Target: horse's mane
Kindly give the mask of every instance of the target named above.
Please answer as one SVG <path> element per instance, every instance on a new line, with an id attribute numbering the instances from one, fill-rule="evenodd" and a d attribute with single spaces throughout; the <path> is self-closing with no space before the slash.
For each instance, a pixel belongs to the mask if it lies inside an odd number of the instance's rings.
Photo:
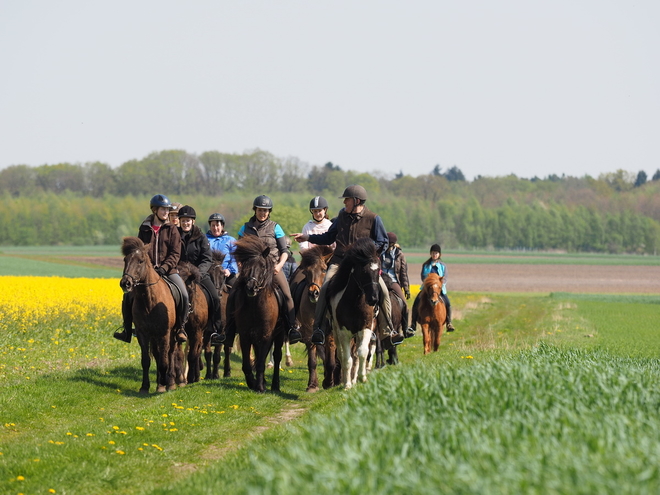
<path id="1" fill-rule="evenodd" d="M 260 238 L 256 236 L 249 235 L 237 241 L 234 252 L 234 256 L 237 262 L 241 264 L 241 275 L 238 280 L 246 280 L 252 277 L 263 280 L 263 286 L 269 286 L 272 284 L 274 272 L 274 264 L 272 259 L 269 254 L 269 249 L 265 242 Z"/>
<path id="2" fill-rule="evenodd" d="M 330 246 L 316 245 L 300 253 L 302 258 L 300 266 L 302 270 L 312 266 L 318 265 L 323 258 L 333 252 L 333 250 Z"/>
<path id="3" fill-rule="evenodd" d="M 201 274 L 198 268 L 194 265 L 188 262 L 181 262 L 177 267 L 180 276 L 183 280 L 186 285 L 191 285 L 194 283 L 200 284 L 201 280 Z"/>
<path id="4" fill-rule="evenodd" d="M 344 256 L 335 275 L 331 280 L 328 289 L 330 294 L 335 294 L 347 286 L 350 274 L 354 266 L 363 266 L 371 262 L 378 262 L 378 257 L 374 242 L 369 238 L 360 238 L 348 246 Z"/>
<path id="5" fill-rule="evenodd" d="M 124 256 L 127 256 L 137 250 L 142 248 L 144 245 L 143 241 L 137 237 L 124 237 L 122 247 L 121 249 Z"/>
<path id="6" fill-rule="evenodd" d="M 214 263 L 220 264 L 224 261 L 225 255 L 225 254 L 221 252 L 216 250 L 212 250 L 212 259 Z"/>
<path id="7" fill-rule="evenodd" d="M 423 286 L 422 291 L 429 289 L 432 285 L 437 284 L 441 285 L 442 287 L 443 282 L 441 277 L 439 277 L 439 275 L 435 273 L 430 273 L 426 278 L 423 283 Z"/>
<path id="8" fill-rule="evenodd" d="M 382 271 L 381 276 L 388 290 L 392 290 L 393 284 L 394 283 L 392 279 L 388 273 Z"/>

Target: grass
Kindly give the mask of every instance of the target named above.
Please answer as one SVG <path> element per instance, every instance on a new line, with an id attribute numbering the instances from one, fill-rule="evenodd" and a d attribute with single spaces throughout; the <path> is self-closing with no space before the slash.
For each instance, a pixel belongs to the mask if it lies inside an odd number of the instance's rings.
<path id="1" fill-rule="evenodd" d="M 451 293 L 458 331 L 443 336 L 440 352 L 423 357 L 421 336 L 408 339 L 399 348 L 402 365 L 371 373 L 369 381 L 348 392 L 338 389 L 306 394 L 307 373 L 301 345 L 292 346 L 296 366 L 284 369 L 281 393 L 254 394 L 245 387 L 238 356 L 232 356 L 233 378 L 202 382 L 169 393 L 140 396 L 139 349 L 135 342 L 129 345 L 113 340 L 110 333 L 119 325 L 118 313 L 74 321 L 56 317 L 19 330 L 8 327 L 0 344 L 0 493 L 201 493 L 338 493 L 595 493 L 657 493 L 660 489 L 659 363 L 660 341 L 657 337 L 658 297 L 626 296 Z M 57 349 L 51 339 L 59 328 Z"/>

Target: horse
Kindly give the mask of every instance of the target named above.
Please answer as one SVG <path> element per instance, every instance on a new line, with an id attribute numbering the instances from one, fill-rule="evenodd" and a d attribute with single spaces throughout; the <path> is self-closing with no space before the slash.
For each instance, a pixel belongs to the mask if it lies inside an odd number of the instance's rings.
<path id="1" fill-rule="evenodd" d="M 132 316 L 141 350 L 141 362 L 143 373 L 140 394 L 147 394 L 150 388 L 149 371 L 152 354 L 156 363 L 157 392 L 176 389 L 176 381 L 181 379 L 179 372 L 183 367 L 181 345 L 176 342 L 175 333 L 176 311 L 175 302 L 168 284 L 154 269 L 148 253 L 148 248 L 138 237 L 125 237 L 121 248 L 124 256 L 124 271 L 119 285 L 125 293 L 133 292 L 132 305 Z"/>
<path id="2" fill-rule="evenodd" d="M 187 356 L 188 370 L 186 379 L 187 383 L 194 383 L 200 381 L 201 361 L 201 356 L 204 336 L 210 317 L 210 307 L 209 302 L 200 283 L 201 275 L 198 268 L 190 263 L 184 262 L 177 267 L 181 277 L 184 281 L 189 293 L 189 299 L 191 310 L 185 327 L 188 338 L 187 345 Z"/>
<path id="3" fill-rule="evenodd" d="M 312 344 L 311 337 L 313 330 L 314 314 L 327 268 L 327 264 L 333 253 L 333 249 L 328 246 L 314 246 L 300 253 L 302 260 L 297 272 L 292 276 L 291 291 L 296 309 L 296 318 L 300 325 L 300 331 L 302 335 L 302 342 L 306 345 L 307 359 L 307 364 L 309 375 L 307 391 L 312 393 L 318 391 L 319 385 L 317 371 L 317 348 L 323 352 L 323 347 Z"/>
<path id="4" fill-rule="evenodd" d="M 420 292 L 417 322 L 421 324 L 424 346 L 424 354 L 430 353 L 432 348 L 433 352 L 437 352 L 439 345 L 443 327 L 446 319 L 446 309 L 441 296 L 441 293 L 444 281 L 444 277 L 439 277 L 436 273 L 431 273 L 425 278 Z"/>
<path id="5" fill-rule="evenodd" d="M 277 285 L 274 281 L 274 263 L 270 255 L 270 249 L 262 239 L 256 236 L 247 236 L 237 241 L 234 253 L 235 258 L 241 267 L 241 274 L 232 288 L 233 308 L 233 315 L 240 341 L 242 356 L 242 367 L 248 387 L 258 392 L 264 392 L 266 388 L 265 373 L 267 355 L 272 344 L 274 347 L 274 364 L 271 391 L 280 391 L 280 379 L 279 375 L 285 331 L 280 318 L 280 306 L 276 292 Z M 250 350 L 254 351 L 254 366 L 256 370 L 256 378 L 250 356 Z"/>
<path id="6" fill-rule="evenodd" d="M 334 276 L 327 287 L 327 296 L 331 313 L 332 329 L 337 348 L 337 353 L 341 366 L 341 379 L 345 389 L 350 389 L 358 381 L 367 382 L 366 367 L 369 350 L 369 346 L 375 325 L 376 308 L 379 296 L 379 275 L 380 267 L 378 255 L 373 241 L 369 238 L 360 238 L 349 246 Z M 326 353 L 326 377 L 334 375 L 330 355 Z M 351 350 L 351 345 L 354 340 L 354 356 Z"/>
<path id="7" fill-rule="evenodd" d="M 407 303 L 399 297 L 397 293 L 392 286 L 392 280 L 388 274 L 382 273 L 382 277 L 388 289 L 390 297 L 392 309 L 391 320 L 395 331 L 398 329 L 404 331 L 408 327 L 408 322 L 404 320 L 404 307 Z M 387 364 L 394 365 L 399 363 L 397 348 L 398 346 L 392 345 L 389 339 L 382 341 L 377 339 L 372 345 L 372 352 L 375 353 L 376 363 L 376 370 L 385 367 L 384 351 L 388 352 Z"/>
<path id="8" fill-rule="evenodd" d="M 219 379 L 219 374 L 218 369 L 220 364 L 222 348 L 224 348 L 225 359 L 223 377 L 231 377 L 231 368 L 230 357 L 232 350 L 233 342 L 226 342 L 223 344 L 212 346 L 210 339 L 211 332 L 204 333 L 204 352 L 206 364 L 206 372 L 205 379 Z M 213 261 L 208 273 L 220 297 L 221 307 L 221 311 L 223 326 L 226 322 L 226 309 L 228 294 L 228 287 L 226 284 L 224 269 L 222 265 L 225 255 L 218 251 L 212 251 L 212 255 Z"/>

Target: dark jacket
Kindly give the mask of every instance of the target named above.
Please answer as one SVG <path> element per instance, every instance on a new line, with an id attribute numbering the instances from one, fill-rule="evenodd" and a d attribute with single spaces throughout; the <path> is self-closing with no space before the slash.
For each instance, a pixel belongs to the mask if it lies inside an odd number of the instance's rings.
<path id="1" fill-rule="evenodd" d="M 160 226 L 158 234 L 154 234 L 152 227 L 154 216 L 153 214 L 145 219 L 139 228 L 138 237 L 146 244 L 151 244 L 149 251 L 150 258 L 155 267 L 163 267 L 167 274 L 178 274 L 177 266 L 180 260 L 182 243 L 179 232 L 177 228 L 174 224 L 166 223 Z"/>
<path id="2" fill-rule="evenodd" d="M 212 264 L 212 255 L 210 245 L 206 235 L 194 224 L 190 232 L 183 232 L 180 226 L 178 229 L 181 235 L 182 245 L 181 262 L 186 261 L 196 266 L 202 275 L 206 275 Z"/>
<path id="3" fill-rule="evenodd" d="M 279 224 L 269 219 L 262 222 L 257 221 L 256 216 L 252 216 L 249 221 L 244 224 L 243 228 L 239 230 L 239 238 L 249 235 L 257 236 L 265 241 L 270 251 L 270 255 L 275 265 L 279 263 L 281 254 L 288 250 L 285 237 L 276 238 L 275 230 Z"/>
<path id="4" fill-rule="evenodd" d="M 374 241 L 377 250 L 379 254 L 387 249 L 388 243 L 387 233 L 380 217 L 365 206 L 361 214 L 351 214 L 342 209 L 326 233 L 309 236 L 309 242 L 322 245 L 329 245 L 336 241 L 336 247 L 332 258 L 329 264 L 340 263 L 348 246 L 359 238 L 368 237 Z"/>
<path id="5" fill-rule="evenodd" d="M 396 243 L 393 251 L 394 263 L 394 271 L 398 280 L 400 286 L 404 292 L 409 292 L 409 280 L 407 262 L 401 250 Z M 385 258 L 385 252 L 381 256 L 381 261 Z"/>

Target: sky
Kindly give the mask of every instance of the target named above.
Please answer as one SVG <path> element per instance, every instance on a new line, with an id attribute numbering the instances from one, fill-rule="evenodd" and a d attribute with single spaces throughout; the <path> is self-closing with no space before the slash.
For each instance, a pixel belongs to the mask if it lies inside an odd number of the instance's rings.
<path id="1" fill-rule="evenodd" d="M 594 177 L 620 169 L 652 175 L 660 166 L 660 2 L 656 0 L 467 0 L 463 1 L 421 0 L 232 0 L 112 0 L 0 0 L 0 167 L 101 161 L 115 167 L 158 150 L 179 149 L 198 154 L 209 150 L 238 154 L 259 148 L 282 158 L 294 157 L 311 166 L 332 162 L 343 169 L 372 173 L 389 178 L 400 172 L 416 176 L 457 166 L 470 181 L 477 176 L 545 177 L 551 174 Z"/>

